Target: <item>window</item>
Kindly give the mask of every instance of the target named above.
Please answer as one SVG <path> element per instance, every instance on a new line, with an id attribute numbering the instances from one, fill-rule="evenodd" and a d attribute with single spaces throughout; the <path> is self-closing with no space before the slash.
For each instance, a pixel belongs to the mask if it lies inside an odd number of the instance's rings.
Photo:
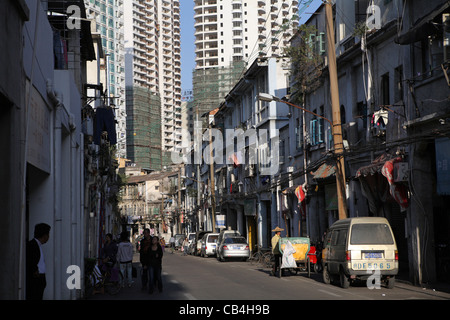
<path id="1" fill-rule="evenodd" d="M 341 246 L 345 245 L 346 240 L 347 236 L 347 231 L 345 230 L 335 230 L 332 232 L 331 243 L 332 245 L 337 246 Z"/>
<path id="2" fill-rule="evenodd" d="M 324 142 L 323 131 L 323 119 L 314 119 L 310 121 L 310 133 L 309 131 L 310 137 L 310 144 L 314 146 Z"/>
<path id="3" fill-rule="evenodd" d="M 399 101 L 403 100 L 403 69 L 402 65 L 401 65 L 396 68 L 395 67 L 394 76 L 394 81 L 395 85 L 394 92 L 394 103 Z"/>
<path id="4" fill-rule="evenodd" d="M 380 85 L 381 93 L 381 101 L 380 101 L 382 105 L 390 105 L 389 84 L 389 73 L 387 73 L 381 76 L 381 87 Z"/>
<path id="5" fill-rule="evenodd" d="M 365 102 L 361 101 L 357 103 L 357 118 L 361 118 L 362 120 L 362 126 L 365 130 L 367 127 L 367 105 Z"/>
<path id="6" fill-rule="evenodd" d="M 393 244 L 394 242 L 390 229 L 387 224 L 356 224 L 352 226 L 350 242 L 352 244 Z"/>
<path id="7" fill-rule="evenodd" d="M 322 118 L 318 118 L 314 116 L 313 120 L 310 121 L 309 134 L 310 140 L 310 144 L 314 146 L 323 143 L 325 139 L 324 138 L 325 129 L 324 126 L 324 119 Z M 324 116 L 324 108 L 322 105 L 320 108 L 320 114 L 323 118 Z M 316 110 L 313 110 L 314 113 L 316 113 Z"/>

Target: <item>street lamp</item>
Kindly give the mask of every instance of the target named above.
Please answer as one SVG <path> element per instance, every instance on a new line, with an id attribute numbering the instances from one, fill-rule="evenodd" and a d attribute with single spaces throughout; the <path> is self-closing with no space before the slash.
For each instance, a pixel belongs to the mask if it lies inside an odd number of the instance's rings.
<path id="1" fill-rule="evenodd" d="M 347 216 L 347 208 L 345 200 L 345 181 L 344 160 L 342 154 L 342 149 L 343 143 L 342 138 L 342 134 L 338 134 L 333 128 L 341 126 L 340 119 L 335 120 L 336 124 L 335 124 L 330 120 L 318 114 L 287 101 L 281 99 L 275 96 L 265 93 L 258 93 L 258 100 L 269 102 L 273 101 L 280 102 L 284 103 L 314 115 L 320 118 L 326 120 L 330 124 L 333 134 L 334 154 L 337 155 L 336 162 L 336 181 L 337 187 L 338 205 L 339 215 L 340 219 L 341 219 Z"/>

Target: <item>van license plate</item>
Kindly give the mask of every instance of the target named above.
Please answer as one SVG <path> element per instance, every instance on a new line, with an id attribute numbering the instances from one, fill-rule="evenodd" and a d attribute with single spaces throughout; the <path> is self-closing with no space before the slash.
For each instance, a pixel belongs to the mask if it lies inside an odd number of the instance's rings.
<path id="1" fill-rule="evenodd" d="M 380 252 L 369 252 L 365 253 L 365 258 L 368 259 L 381 259 L 382 257 L 382 253 Z"/>

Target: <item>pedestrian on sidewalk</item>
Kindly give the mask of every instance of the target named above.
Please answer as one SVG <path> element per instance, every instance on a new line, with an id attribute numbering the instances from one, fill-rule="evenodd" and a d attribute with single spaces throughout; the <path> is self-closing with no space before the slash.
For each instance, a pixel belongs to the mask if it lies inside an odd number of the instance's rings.
<path id="1" fill-rule="evenodd" d="M 141 278 L 142 290 L 145 290 L 150 277 L 149 274 L 150 270 L 149 265 L 150 261 L 149 254 L 151 243 L 150 229 L 149 228 L 145 228 L 143 232 L 144 237 L 141 241 L 140 246 L 140 262 L 142 266 L 142 276 Z"/>
<path id="2" fill-rule="evenodd" d="M 185 237 L 185 238 L 182 245 L 183 247 L 183 254 L 181 255 L 187 255 L 188 250 L 189 242 L 187 237 Z"/>
<path id="3" fill-rule="evenodd" d="M 113 235 L 111 233 L 107 233 L 105 237 L 105 243 L 102 250 L 102 262 L 104 265 L 104 272 L 106 269 L 106 267 L 112 268 L 112 267 L 116 262 L 116 257 L 118 249 L 118 247 L 116 243 L 113 239 Z"/>
<path id="4" fill-rule="evenodd" d="M 175 238 L 172 236 L 171 235 L 169 242 L 170 247 L 171 249 L 171 253 L 173 254 L 175 250 Z"/>
<path id="5" fill-rule="evenodd" d="M 42 245 L 48 241 L 51 228 L 48 224 L 42 223 L 35 225 L 34 234 L 34 238 L 27 243 L 26 248 L 26 300 L 42 300 L 44 291 L 46 286 L 46 266 L 42 249 Z"/>
<path id="6" fill-rule="evenodd" d="M 281 231 L 285 231 L 282 229 L 277 226 L 276 228 L 271 231 L 276 233 L 275 234 L 272 238 L 271 242 L 272 248 L 272 252 L 274 256 L 274 264 L 272 270 L 271 275 L 275 275 L 280 266 L 280 260 L 282 256 L 279 246 L 279 241 L 281 237 Z M 281 272 L 281 268 L 280 271 L 278 272 Z"/>
<path id="7" fill-rule="evenodd" d="M 165 239 L 163 238 L 160 239 L 160 244 L 162 248 L 163 253 L 165 250 Z"/>
<path id="8" fill-rule="evenodd" d="M 121 272 L 123 276 L 122 288 L 125 286 L 125 278 L 127 278 L 127 282 L 129 287 L 133 284 L 132 275 L 132 267 L 133 251 L 133 247 L 129 240 L 129 236 L 128 232 L 122 232 L 120 237 L 121 241 L 118 246 L 117 259 L 119 263 Z"/>
<path id="9" fill-rule="evenodd" d="M 163 251 L 157 236 L 152 237 L 152 243 L 149 251 L 150 263 L 149 267 L 150 269 L 149 276 L 150 274 L 149 289 L 149 293 L 152 294 L 155 286 L 157 285 L 160 293 L 163 291 L 161 272 L 162 274 L 162 263 Z"/>

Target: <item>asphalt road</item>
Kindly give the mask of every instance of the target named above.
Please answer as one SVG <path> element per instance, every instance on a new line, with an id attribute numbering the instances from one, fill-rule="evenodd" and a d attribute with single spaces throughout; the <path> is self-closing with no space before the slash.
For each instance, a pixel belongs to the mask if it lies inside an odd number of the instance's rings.
<path id="1" fill-rule="evenodd" d="M 182 256 L 180 252 L 172 254 L 167 250 L 163 259 L 163 292 L 159 294 L 157 290 L 151 295 L 146 291 L 141 290 L 139 274 L 131 288 L 125 287 L 117 295 L 99 294 L 92 296 L 87 300 L 149 300 L 218 301 L 222 303 L 228 301 L 246 301 L 250 300 L 265 301 L 318 300 L 375 300 L 379 301 L 394 300 L 450 300 L 450 293 L 431 289 L 424 289 L 397 281 L 395 289 L 388 289 L 383 286 L 379 289 L 368 289 L 365 283 L 356 284 L 347 289 L 343 289 L 336 285 L 327 285 L 323 283 L 321 274 L 311 273 L 310 279 L 304 271 L 294 275 L 287 275 L 281 278 L 270 276 L 268 269 L 242 261 L 230 261 L 220 262 L 213 258 L 205 258 L 193 256 Z M 138 256 L 136 253 L 134 261 L 139 272 Z"/>

